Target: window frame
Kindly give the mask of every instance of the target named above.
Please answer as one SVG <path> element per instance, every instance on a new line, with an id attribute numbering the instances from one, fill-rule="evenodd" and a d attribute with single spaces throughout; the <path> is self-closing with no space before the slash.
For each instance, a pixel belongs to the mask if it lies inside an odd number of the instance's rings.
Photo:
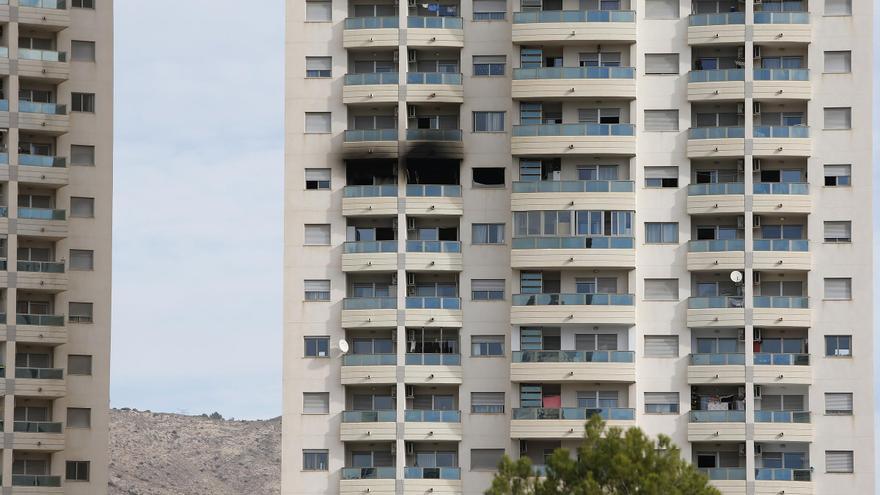
<path id="1" fill-rule="evenodd" d="M 479 335 L 472 335 L 471 338 L 470 357 L 475 358 L 502 358 L 506 357 L 506 337 L 502 334 L 492 335 L 483 334 Z M 501 351 L 500 354 L 489 353 L 488 350 L 494 344 L 498 344 L 497 339 L 500 338 L 500 347 Z M 478 354 L 474 353 L 475 346 L 480 346 L 480 349 L 485 348 L 487 352 Z M 494 338 L 496 342 L 489 341 L 477 342 L 476 339 L 485 339 L 488 338 Z"/>
<path id="2" fill-rule="evenodd" d="M 322 336 L 304 336 L 303 353 L 304 351 L 303 358 L 325 359 L 329 358 L 330 337 L 321 335 Z M 326 341 L 326 355 L 322 356 L 320 354 L 320 347 L 319 343 L 322 341 Z M 310 341 L 315 341 L 315 354 L 309 354 Z"/>
<path id="3" fill-rule="evenodd" d="M 69 257 L 68 262 L 68 269 L 71 271 L 94 271 L 95 259 L 94 250 L 78 249 L 69 249 L 68 254 Z M 88 268 L 82 268 L 78 265 L 74 266 L 74 260 L 75 256 L 78 258 L 87 256 L 88 260 Z"/>
<path id="4" fill-rule="evenodd" d="M 506 401 L 507 397 L 505 392 L 473 392 L 472 390 L 470 398 L 470 408 L 471 414 L 478 414 L 501 415 L 506 414 Z M 499 410 L 475 410 L 475 407 L 490 408 L 497 408 L 497 405 L 489 405 L 475 406 L 474 401 L 474 394 L 500 394 L 503 400 Z"/>
<path id="5" fill-rule="evenodd" d="M 310 135 L 325 135 L 332 134 L 332 112 L 304 112 L 304 125 L 303 134 Z M 309 131 L 309 116 L 321 116 L 326 115 L 328 119 L 328 123 L 327 130 L 315 131 Z"/>
<path id="6" fill-rule="evenodd" d="M 305 79 L 328 79 L 332 78 L 332 56 L 305 56 Z M 311 72 L 316 72 L 317 74 L 313 75 L 309 75 L 310 69 L 308 68 L 310 59 L 313 60 L 325 60 L 325 59 L 329 61 L 330 69 L 311 69 Z"/>
<path id="7" fill-rule="evenodd" d="M 92 429 L 91 412 L 91 408 L 75 407 L 67 407 L 66 412 L 65 428 L 84 429 Z M 71 411 L 74 411 L 80 413 L 84 412 L 86 416 L 86 426 L 72 426 L 70 418 Z"/>
<path id="8" fill-rule="evenodd" d="M 649 245 L 676 245 L 680 244 L 679 226 L 679 222 L 644 222 L 645 228 L 645 240 L 644 244 Z M 650 226 L 659 226 L 660 230 L 660 242 L 651 242 L 648 230 Z M 675 227 L 674 234 L 675 239 L 670 241 L 671 240 L 664 239 L 664 233 L 666 230 L 664 226 L 672 225 Z"/>
<path id="9" fill-rule="evenodd" d="M 305 279 L 304 282 L 304 302 L 329 302 L 331 298 L 332 286 L 330 279 Z M 309 290 L 305 288 L 308 282 L 327 282 L 327 290 Z M 309 298 L 309 294 L 317 294 L 316 298 Z"/>
<path id="10" fill-rule="evenodd" d="M 304 449 L 302 451 L 302 461 L 301 472 L 329 472 L 329 449 Z M 307 463 L 307 456 L 316 456 L 311 463 Z M 313 468 L 307 468 L 307 464 L 313 464 L 318 467 Z M 323 456 L 323 459 L 318 456 Z M 320 467 L 323 464 L 323 468 Z"/>
<path id="11" fill-rule="evenodd" d="M 504 223 L 472 223 L 471 236 L 471 245 L 492 246 L 506 245 L 505 232 L 506 228 Z M 486 242 L 477 242 L 475 234 L 475 229 L 479 226 L 486 226 Z M 488 242 L 492 239 L 491 230 L 496 226 L 500 232 L 496 232 L 496 234 L 500 233 L 500 237 L 495 237 L 500 239 L 500 242 Z"/>
<path id="12" fill-rule="evenodd" d="M 74 460 L 65 460 L 65 482 L 73 481 L 78 482 L 90 482 L 90 461 Z M 71 466 L 73 469 L 73 477 L 71 477 Z"/>
<path id="13" fill-rule="evenodd" d="M 89 113 L 93 114 L 96 113 L 96 93 L 75 92 L 71 92 L 71 112 L 85 113 Z"/>
<path id="14" fill-rule="evenodd" d="M 70 323 L 81 324 L 92 324 L 95 322 L 94 315 L 94 303 L 88 302 L 68 301 L 68 320 Z M 75 315 L 73 311 L 73 305 L 82 305 L 83 308 L 89 308 L 88 315 L 84 314 L 79 314 Z"/>
<path id="15" fill-rule="evenodd" d="M 333 21 L 333 15 L 332 2 L 328 0 L 305 0 L 304 5 L 304 22 L 311 23 L 329 23 Z M 329 15 L 327 18 L 315 19 L 309 18 L 309 3 L 318 4 L 326 4 L 325 6 L 329 8 Z"/>
<path id="16" fill-rule="evenodd" d="M 844 334 L 836 334 L 832 335 L 824 335 L 825 347 L 825 357 L 830 358 L 852 358 L 854 350 L 853 347 L 853 336 Z M 846 341 L 849 345 L 845 348 L 840 345 L 842 341 Z M 838 353 L 843 349 L 846 349 L 847 353 L 845 354 Z M 829 345 L 833 341 L 835 345 L 833 348 Z M 832 348 L 834 352 L 832 354 Z"/>
<path id="17" fill-rule="evenodd" d="M 305 390 L 302 394 L 302 415 L 309 416 L 321 416 L 330 414 L 330 396 L 329 392 L 305 392 Z M 312 396 L 316 397 L 320 396 L 322 400 L 322 405 L 325 406 L 322 412 L 306 412 L 306 396 Z"/>

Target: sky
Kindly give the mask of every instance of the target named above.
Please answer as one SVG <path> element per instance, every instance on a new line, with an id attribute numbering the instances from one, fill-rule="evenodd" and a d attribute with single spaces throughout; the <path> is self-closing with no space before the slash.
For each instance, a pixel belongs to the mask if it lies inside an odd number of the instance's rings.
<path id="1" fill-rule="evenodd" d="M 283 77 L 283 0 L 206 0 L 116 0 L 115 93 L 114 236 L 111 406 L 197 414 L 217 411 L 229 418 L 270 418 L 281 414 L 281 312 Z"/>

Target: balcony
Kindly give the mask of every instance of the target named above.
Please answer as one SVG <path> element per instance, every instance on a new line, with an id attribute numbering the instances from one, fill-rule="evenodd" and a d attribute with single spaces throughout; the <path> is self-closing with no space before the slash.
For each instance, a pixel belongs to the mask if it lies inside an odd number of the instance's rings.
<path id="1" fill-rule="evenodd" d="M 19 235 L 25 235 L 46 238 L 55 240 L 65 238 L 68 234 L 68 225 L 66 219 L 66 211 L 61 209 L 32 208 L 24 207 L 18 207 L 18 214 L 17 229 Z"/>
<path id="2" fill-rule="evenodd" d="M 514 12 L 512 36 L 514 44 L 539 44 L 545 42 L 582 42 L 586 41 L 609 42 L 617 41 L 634 42 L 636 38 L 635 11 L 589 10 L 547 10 L 537 12 Z"/>
<path id="3" fill-rule="evenodd" d="M 406 353 L 405 360 L 404 381 L 409 384 L 444 385 L 448 384 L 455 385 L 461 384 L 463 380 L 463 374 L 461 366 L 461 355 L 449 353 Z"/>
<path id="4" fill-rule="evenodd" d="M 16 341 L 21 343 L 51 345 L 58 345 L 67 343 L 68 339 L 68 331 L 64 321 L 64 315 L 46 315 L 16 314 Z M 3 314 L 0 320 L 6 324 L 6 315 Z"/>
<path id="5" fill-rule="evenodd" d="M 405 441 L 462 441 L 461 412 L 452 410 L 445 411 L 425 410 L 405 410 L 404 437 Z"/>
<path id="6" fill-rule="evenodd" d="M 809 309 L 809 297 L 773 296 L 755 296 L 753 302 L 753 324 L 757 327 L 811 327 L 811 313 Z"/>
<path id="7" fill-rule="evenodd" d="M 810 270 L 812 265 L 808 239 L 754 239 L 753 244 L 753 268 L 757 270 Z"/>
<path id="8" fill-rule="evenodd" d="M 384 240 L 382 241 L 367 241 L 345 242 L 343 246 L 342 265 L 343 272 L 393 272 L 397 270 L 397 250 L 398 240 Z"/>
<path id="9" fill-rule="evenodd" d="M 420 158 L 447 159 L 459 159 L 463 158 L 462 130 L 458 129 L 444 129 L 432 128 L 422 129 L 417 128 L 413 129 L 407 129 L 406 136 L 407 153 L 409 157 Z"/>
<path id="10" fill-rule="evenodd" d="M 55 134 L 62 134 L 68 131 L 69 127 L 69 117 L 66 106 L 54 103 L 40 103 L 21 100 L 19 103 L 19 126 L 23 129 L 31 131 L 38 131 L 47 132 Z"/>
<path id="11" fill-rule="evenodd" d="M 697 127 L 689 129 L 687 149 L 688 158 L 742 157 L 745 153 L 745 127 Z"/>
<path id="12" fill-rule="evenodd" d="M 814 490 L 812 482 L 812 469 L 770 468 L 755 468 L 755 474 L 754 491 L 755 495 L 775 495 L 781 493 L 799 495 L 812 495 Z"/>
<path id="13" fill-rule="evenodd" d="M 447 215 L 458 216 L 463 215 L 463 205 L 461 189 L 460 185 L 407 184 L 406 189 L 405 211 L 406 215 L 422 216 Z"/>
<path id="14" fill-rule="evenodd" d="M 809 214 L 811 210 L 811 198 L 809 192 L 809 184 L 805 183 L 754 183 L 753 188 L 753 212 L 758 213 L 769 213 L 774 214 L 791 213 Z"/>
<path id="15" fill-rule="evenodd" d="M 634 237 L 615 237 L 567 236 L 547 237 L 514 237 L 512 241 L 511 266 L 518 269 L 535 268 L 575 268 L 579 267 L 600 268 L 635 268 Z"/>
<path id="16" fill-rule="evenodd" d="M 782 439 L 787 442 L 813 442 L 813 431 L 810 412 L 802 411 L 797 412 L 789 411 L 767 411 L 759 410 L 754 412 L 755 429 L 754 436 L 756 442 L 776 442 Z"/>
<path id="17" fill-rule="evenodd" d="M 378 297 L 376 298 L 347 298 L 343 299 L 342 322 L 342 328 L 395 328 L 397 324 L 397 297 Z"/>
<path id="18" fill-rule="evenodd" d="M 343 193 L 343 216 L 356 216 L 365 215 L 369 216 L 388 215 L 396 215 L 398 211 L 398 187 L 396 184 L 368 185 L 345 186 Z"/>
<path id="19" fill-rule="evenodd" d="M 340 486 L 339 491 L 340 495 L 361 495 L 366 492 L 382 495 L 394 494 L 396 485 L 396 467 L 359 467 L 357 468 L 343 468 L 341 472 Z"/>
<path id="20" fill-rule="evenodd" d="M 755 11 L 754 16 L 753 38 L 754 42 L 763 44 L 768 43 L 790 44 L 795 43 L 810 43 L 811 37 L 810 14 L 806 12 L 783 12 Z"/>
<path id="21" fill-rule="evenodd" d="M 511 323 L 515 325 L 570 324 L 615 324 L 631 326 L 635 324 L 634 296 L 630 294 L 578 294 L 518 294 L 513 296 L 511 312 Z"/>
<path id="22" fill-rule="evenodd" d="M 403 491 L 404 495 L 423 495 L 427 493 L 431 493 L 439 495 L 451 495 L 460 494 L 464 492 L 461 480 L 461 470 L 457 467 L 414 467 L 406 466 L 404 470 Z"/>
<path id="23" fill-rule="evenodd" d="M 512 186 L 511 207 L 513 211 L 605 209 L 629 211 L 635 211 L 634 181 L 628 180 L 562 180 L 560 181 L 515 181 Z"/>
<path id="24" fill-rule="evenodd" d="M 741 353 L 712 353 L 710 354 L 691 354 L 688 369 L 688 383 L 692 385 L 737 384 L 745 383 L 745 355 Z"/>
<path id="25" fill-rule="evenodd" d="M 703 468 L 698 470 L 709 478 L 710 484 L 722 493 L 726 495 L 746 495 L 746 468 L 732 467 L 726 468 Z"/>
<path id="26" fill-rule="evenodd" d="M 595 415 L 599 415 L 610 426 L 619 426 L 626 427 L 635 425 L 635 410 L 628 408 L 604 408 L 598 409 L 576 408 L 514 408 L 510 428 L 510 438 L 521 439 L 579 439 L 583 437 L 585 422 Z"/>
<path id="27" fill-rule="evenodd" d="M 407 91 L 406 98 L 407 102 L 424 103 L 463 103 L 464 96 L 463 94 L 462 75 L 458 73 L 420 72 L 407 72 Z"/>
<path id="28" fill-rule="evenodd" d="M 811 157 L 811 147 L 810 130 L 808 126 L 799 125 L 795 126 L 762 126 L 754 126 L 753 138 L 753 155 L 759 157 Z"/>
<path id="29" fill-rule="evenodd" d="M 343 95 L 343 103 L 347 104 L 374 103 L 394 103 L 398 102 L 399 76 L 398 72 L 381 72 L 374 73 L 346 74 L 344 78 Z"/>
<path id="30" fill-rule="evenodd" d="M 713 297 L 689 297 L 687 311 L 688 327 L 730 327 L 739 328 L 745 326 L 744 300 L 742 296 L 717 296 Z"/>
<path id="31" fill-rule="evenodd" d="M 12 493 L 17 494 L 61 495 L 65 492 L 61 487 L 61 476 L 40 475 L 12 474 Z"/>
<path id="32" fill-rule="evenodd" d="M 758 384 L 811 384 L 812 378 L 809 354 L 781 353 L 775 353 L 755 352 L 754 357 L 754 382 Z"/>
<path id="33" fill-rule="evenodd" d="M 408 296 L 406 302 L 405 325 L 409 327 L 455 327 L 460 328 L 462 324 L 461 298 L 457 297 L 428 297 Z"/>
<path id="34" fill-rule="evenodd" d="M 634 351 L 568 351 L 560 350 L 558 351 L 514 351 L 510 371 L 510 381 L 515 382 L 600 382 L 635 383 Z"/>
<path id="35" fill-rule="evenodd" d="M 746 412 L 742 410 L 693 410 L 689 412 L 688 435 L 688 441 L 692 442 L 717 441 L 745 441 L 745 420 Z"/>
<path id="36" fill-rule="evenodd" d="M 448 271 L 461 272 L 463 268 L 461 241 L 437 241 L 407 240 L 406 245 L 405 267 L 408 272 L 421 272 Z"/>
<path id="37" fill-rule="evenodd" d="M 730 239 L 726 240 L 716 239 L 714 240 L 703 240 L 689 241 L 688 246 L 687 262 L 689 271 L 712 270 L 743 270 L 745 265 L 745 241 L 741 239 Z"/>
<path id="38" fill-rule="evenodd" d="M 18 154 L 17 161 L 20 166 L 18 173 L 18 181 L 34 184 L 54 186 L 63 186 L 68 184 L 69 180 L 68 170 L 65 157 L 25 154 Z"/>
<path id="39" fill-rule="evenodd" d="M 343 385 L 382 384 L 392 384 L 396 383 L 397 354 L 346 354 L 343 358 L 341 381 Z"/>
<path id="40" fill-rule="evenodd" d="M 635 69 L 631 67 L 547 67 L 530 69 L 518 68 L 513 69 L 512 94 L 513 99 L 556 98 L 635 98 Z"/>
<path id="41" fill-rule="evenodd" d="M 69 79 L 70 73 L 70 65 L 67 59 L 67 53 L 57 51 L 20 48 L 18 50 L 18 69 L 20 77 L 25 77 L 55 83 L 59 83 Z"/>
<path id="42" fill-rule="evenodd" d="M 725 13 L 703 14 L 694 14 L 689 17 L 688 36 L 688 43 L 692 45 L 715 44 L 745 44 L 745 12 L 727 12 Z"/>
<path id="43" fill-rule="evenodd" d="M 688 101 L 715 101 L 744 100 L 745 76 L 745 69 L 715 69 L 713 70 L 694 70 L 689 73 L 688 82 Z"/>
<path id="44" fill-rule="evenodd" d="M 399 18 L 395 17 L 357 17 L 345 19 L 343 35 L 343 47 L 347 49 L 358 48 L 399 48 Z"/>
<path id="45" fill-rule="evenodd" d="M 745 208 L 744 183 L 716 183 L 690 184 L 687 191 L 688 195 L 688 214 L 744 214 Z"/>
<path id="46" fill-rule="evenodd" d="M 511 140 L 512 154 L 517 155 L 563 156 L 568 155 L 620 155 L 631 156 L 635 154 L 635 126 L 629 123 L 614 124 L 569 123 L 569 124 L 514 125 Z"/>
<path id="47" fill-rule="evenodd" d="M 63 369 L 49 368 L 21 368 L 17 367 L 15 370 L 15 391 L 16 395 L 39 398 L 58 398 L 66 395 L 66 386 Z"/>
<path id="48" fill-rule="evenodd" d="M 396 410 L 379 410 L 377 411 L 343 411 L 340 433 L 340 440 L 344 442 L 349 441 L 392 441 L 396 439 Z"/>
<path id="49" fill-rule="evenodd" d="M 59 422 L 45 422 L 15 421 L 13 425 L 13 431 L 14 431 L 12 448 L 17 449 L 37 451 L 49 451 L 51 452 L 64 450 L 65 446 L 65 438 L 63 432 L 63 425 Z"/>
<path id="50" fill-rule="evenodd" d="M 60 30 L 70 26 L 70 15 L 65 0 L 19 0 L 18 23 L 33 26 L 38 26 L 51 28 L 53 30 Z"/>
<path id="51" fill-rule="evenodd" d="M 422 16 L 407 16 L 407 46 L 415 48 L 463 47 L 464 43 L 463 20 L 459 17 L 434 16 L 430 17 Z"/>
<path id="52" fill-rule="evenodd" d="M 62 262 L 17 261 L 17 287 L 23 289 L 44 290 L 58 292 L 66 290 L 68 285 L 68 278 L 65 272 L 65 264 Z"/>
<path id="53" fill-rule="evenodd" d="M 346 158 L 374 159 L 385 158 L 397 158 L 399 154 L 398 149 L 398 129 L 371 129 L 369 130 L 346 130 L 344 134 L 343 153 Z"/>
<path id="54" fill-rule="evenodd" d="M 10 125 L 9 108 L 9 101 L 4 99 L 0 99 L 0 125 L 8 127 Z M 5 150 L 3 153 L 5 160 L 4 166 L 9 164 L 9 158 L 8 154 Z M 7 173 L 8 176 L 8 170 Z"/>
<path id="55" fill-rule="evenodd" d="M 754 70 L 753 98 L 757 100 L 809 100 L 812 96 L 809 69 L 765 69 L 759 68 Z"/>

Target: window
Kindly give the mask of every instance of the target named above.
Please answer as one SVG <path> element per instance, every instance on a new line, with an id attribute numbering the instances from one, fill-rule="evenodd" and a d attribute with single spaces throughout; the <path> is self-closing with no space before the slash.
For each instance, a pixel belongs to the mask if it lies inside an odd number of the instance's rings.
<path id="1" fill-rule="evenodd" d="M 679 53 L 670 53 L 650 54 L 645 54 L 645 74 L 679 74 Z"/>
<path id="2" fill-rule="evenodd" d="M 645 392 L 645 414 L 678 414 L 679 410 L 679 393 L 675 392 Z"/>
<path id="3" fill-rule="evenodd" d="M 504 20 L 506 15 L 507 5 L 506 0 L 473 0 L 473 21 L 481 21 Z"/>
<path id="4" fill-rule="evenodd" d="M 95 147 L 88 145 L 71 145 L 71 149 L 70 153 L 71 157 L 71 165 L 78 166 L 95 166 Z"/>
<path id="5" fill-rule="evenodd" d="M 71 323 L 93 323 L 93 303 L 81 302 L 69 302 L 69 316 L 68 318 Z"/>
<path id="6" fill-rule="evenodd" d="M 505 128 L 504 120 L 505 112 L 475 111 L 473 114 L 473 132 L 504 132 Z"/>
<path id="7" fill-rule="evenodd" d="M 826 347 L 826 356 L 833 357 L 848 357 L 852 356 L 852 337 L 849 335 L 830 335 L 825 337 Z"/>
<path id="8" fill-rule="evenodd" d="M 80 61 L 95 62 L 95 42 L 91 41 L 79 41 L 73 40 L 71 43 L 71 60 L 76 61 Z"/>
<path id="9" fill-rule="evenodd" d="M 306 224 L 304 227 L 305 231 L 304 236 L 304 245 L 330 245 L 331 237 L 329 224 Z"/>
<path id="10" fill-rule="evenodd" d="M 824 51 L 824 73 L 851 73 L 851 51 Z"/>
<path id="11" fill-rule="evenodd" d="M 854 473 L 853 451 L 825 451 L 826 467 L 826 473 Z"/>
<path id="12" fill-rule="evenodd" d="M 824 221 L 824 242 L 847 243 L 851 242 L 851 221 Z"/>
<path id="13" fill-rule="evenodd" d="M 825 7 L 824 12 L 826 16 L 848 16 L 852 15 L 852 0 L 825 0 Z"/>
<path id="14" fill-rule="evenodd" d="M 329 301 L 330 297 L 330 280 L 304 280 L 305 294 L 305 301 Z"/>
<path id="15" fill-rule="evenodd" d="M 304 353 L 305 357 L 329 357 L 329 337 L 323 336 L 307 337 L 304 338 Z"/>
<path id="16" fill-rule="evenodd" d="M 504 55 L 485 55 L 479 56 L 475 55 L 473 58 L 473 76 L 505 76 L 506 56 Z"/>
<path id="17" fill-rule="evenodd" d="M 471 279 L 472 299 L 476 301 L 504 300 L 505 279 Z"/>
<path id="18" fill-rule="evenodd" d="M 474 185 L 479 186 L 505 186 L 505 167 L 483 167 L 481 168 L 473 168 L 472 171 Z"/>
<path id="19" fill-rule="evenodd" d="M 76 8 L 95 9 L 95 0 L 72 0 L 72 8 Z"/>
<path id="20" fill-rule="evenodd" d="M 472 225 L 472 244 L 504 244 L 504 224 L 482 224 L 478 223 Z"/>
<path id="21" fill-rule="evenodd" d="M 662 132 L 665 131 L 679 131 L 679 114 L 678 110 L 645 110 L 645 114 L 644 123 L 646 131 Z"/>
<path id="22" fill-rule="evenodd" d="M 303 392 L 303 414 L 316 414 L 320 415 L 325 414 L 329 414 L 329 392 Z"/>
<path id="23" fill-rule="evenodd" d="M 305 18 L 307 22 L 330 22 L 332 19 L 332 10 L 331 1 L 327 0 L 306 0 L 306 14 Z"/>
<path id="24" fill-rule="evenodd" d="M 646 243 L 651 244 L 678 244 L 678 223 L 674 222 L 649 222 L 645 223 L 646 231 Z"/>
<path id="25" fill-rule="evenodd" d="M 71 481 L 89 481 L 90 461 L 66 461 L 66 480 Z"/>
<path id="26" fill-rule="evenodd" d="M 92 271 L 94 268 L 94 251 L 89 250 L 69 249 L 69 269 L 73 271 Z"/>
<path id="27" fill-rule="evenodd" d="M 503 448 L 499 449 L 471 449 L 471 471 L 478 471 L 483 470 L 488 471 L 495 470 L 500 462 L 505 452 Z"/>
<path id="28" fill-rule="evenodd" d="M 67 410 L 67 427 L 74 428 L 91 428 L 91 409 L 87 408 L 75 408 L 69 407 Z"/>
<path id="29" fill-rule="evenodd" d="M 680 16 L 680 4 L 679 0 L 645 0 L 645 15 L 646 19 L 678 19 Z"/>
<path id="30" fill-rule="evenodd" d="M 852 415 L 853 411 L 853 393 L 839 393 L 825 393 L 825 413 L 829 415 Z"/>
<path id="31" fill-rule="evenodd" d="M 476 335 L 471 337 L 471 355 L 474 357 L 501 357 L 505 355 L 504 347 L 505 337 L 502 335 L 490 335 L 478 336 Z"/>
<path id="32" fill-rule="evenodd" d="M 67 371 L 68 375 L 92 375 L 92 356 L 88 355 L 72 355 L 68 355 L 68 362 Z"/>
<path id="33" fill-rule="evenodd" d="M 679 301 L 678 279 L 644 279 L 645 289 L 644 299 L 648 301 Z"/>
<path id="34" fill-rule="evenodd" d="M 331 170 L 326 168 L 322 169 L 312 168 L 305 168 L 305 176 L 306 190 L 326 190 L 330 189 L 331 179 Z"/>
<path id="35" fill-rule="evenodd" d="M 303 471 L 328 471 L 329 454 L 329 450 L 311 450 L 303 449 Z"/>
<path id="36" fill-rule="evenodd" d="M 825 299 L 836 300 L 852 300 L 852 282 L 851 278 L 824 278 L 824 295 Z"/>
<path id="37" fill-rule="evenodd" d="M 80 112 L 95 113 L 95 93 L 71 93 L 72 111 L 75 112 Z"/>
<path id="38" fill-rule="evenodd" d="M 471 412 L 479 414 L 504 414 L 505 400 L 504 392 L 471 392 Z"/>
<path id="39" fill-rule="evenodd" d="M 645 187 L 650 188 L 678 188 L 678 166 L 650 166 L 644 168 L 645 172 Z"/>
<path id="40" fill-rule="evenodd" d="M 824 109 L 824 128 L 827 130 L 843 130 L 852 128 L 851 121 L 851 108 L 847 107 L 827 108 Z"/>
<path id="41" fill-rule="evenodd" d="M 645 335 L 645 357 L 660 358 L 675 358 L 679 356 L 679 340 L 678 336 L 672 335 Z"/>
<path id="42" fill-rule="evenodd" d="M 824 166 L 824 185 L 830 187 L 834 187 L 851 186 L 851 165 L 847 164 L 828 164 Z"/>
<path id="43" fill-rule="evenodd" d="M 327 112 L 305 112 L 305 133 L 310 134 L 325 134 L 331 132 L 331 113 Z"/>
<path id="44" fill-rule="evenodd" d="M 94 198 L 76 197 L 70 197 L 71 211 L 71 217 L 86 218 L 94 218 L 95 209 L 94 204 Z"/>
<path id="45" fill-rule="evenodd" d="M 306 78 L 330 78 L 332 75 L 332 57 L 306 57 Z"/>

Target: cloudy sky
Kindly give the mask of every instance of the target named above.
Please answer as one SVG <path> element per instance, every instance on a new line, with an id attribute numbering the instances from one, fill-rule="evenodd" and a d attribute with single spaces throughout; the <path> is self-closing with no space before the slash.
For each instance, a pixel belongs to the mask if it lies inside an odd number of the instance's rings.
<path id="1" fill-rule="evenodd" d="M 199 414 L 216 410 L 227 416 L 261 418 L 280 415 L 282 130 L 283 44 L 283 0 L 189 0 L 117 0 L 116 7 L 116 115 L 113 355 L 111 402 L 113 406 Z"/>

